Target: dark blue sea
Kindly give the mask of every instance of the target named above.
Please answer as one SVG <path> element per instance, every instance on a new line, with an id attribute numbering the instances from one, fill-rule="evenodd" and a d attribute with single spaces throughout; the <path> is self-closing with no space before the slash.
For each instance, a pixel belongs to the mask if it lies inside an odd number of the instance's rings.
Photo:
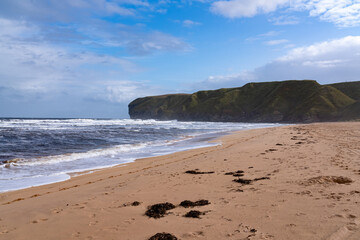
<path id="1" fill-rule="evenodd" d="M 237 123 L 190 122 L 119 119 L 0 119 L 0 192 L 25 188 L 66 180 L 70 178 L 69 173 L 83 172 L 84 171 L 105 168 L 134 161 L 135 159 L 161 155 L 184 150 L 214 145 L 219 143 L 209 143 L 209 141 L 232 131 L 277 126 L 279 124 L 259 124 Z"/>

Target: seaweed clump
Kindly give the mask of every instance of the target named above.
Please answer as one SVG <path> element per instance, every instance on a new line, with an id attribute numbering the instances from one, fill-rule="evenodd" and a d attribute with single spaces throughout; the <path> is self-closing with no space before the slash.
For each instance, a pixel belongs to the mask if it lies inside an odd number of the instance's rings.
<path id="1" fill-rule="evenodd" d="M 200 215 L 204 215 L 205 214 L 197 210 L 192 210 L 190 211 L 184 215 L 184 217 L 191 218 L 200 218 Z"/>
<path id="2" fill-rule="evenodd" d="M 189 200 L 185 200 L 181 202 L 180 205 L 181 206 L 185 208 L 200 206 L 203 206 L 208 205 L 211 203 L 207 200 L 200 200 L 193 202 Z"/>
<path id="3" fill-rule="evenodd" d="M 244 185 L 248 185 L 255 181 L 266 180 L 270 179 L 270 177 L 259 177 L 261 178 L 256 178 L 252 180 L 248 179 L 244 179 L 240 178 L 232 180 L 235 182 L 240 183 Z"/>
<path id="4" fill-rule="evenodd" d="M 262 177 L 260 178 L 256 178 L 252 180 L 254 181 L 267 180 L 271 179 L 269 178 L 271 177 Z"/>
<path id="5" fill-rule="evenodd" d="M 149 217 L 155 218 L 159 218 L 163 217 L 166 213 L 167 210 L 170 210 L 176 207 L 171 203 L 165 202 L 167 203 L 161 203 L 153 205 L 148 207 L 148 209 L 145 214 L 146 215 Z"/>
<path id="6" fill-rule="evenodd" d="M 169 233 L 162 232 L 164 233 L 158 233 L 148 239 L 149 240 L 176 240 L 179 239 L 175 236 Z"/>
<path id="7" fill-rule="evenodd" d="M 227 175 L 231 175 L 235 177 L 240 177 L 244 176 L 244 171 L 243 170 L 239 170 L 234 172 L 228 172 L 224 174 Z"/>
<path id="8" fill-rule="evenodd" d="M 236 179 L 235 179 L 232 181 L 246 185 L 253 183 L 251 182 L 253 181 L 249 179 L 245 179 L 240 178 Z"/>
<path id="9" fill-rule="evenodd" d="M 141 203 L 137 201 L 135 201 L 131 203 L 131 206 L 139 206 Z"/>
<path id="10" fill-rule="evenodd" d="M 196 170 L 189 170 L 184 173 L 191 174 L 213 174 L 214 172 L 215 171 L 204 172 Z"/>

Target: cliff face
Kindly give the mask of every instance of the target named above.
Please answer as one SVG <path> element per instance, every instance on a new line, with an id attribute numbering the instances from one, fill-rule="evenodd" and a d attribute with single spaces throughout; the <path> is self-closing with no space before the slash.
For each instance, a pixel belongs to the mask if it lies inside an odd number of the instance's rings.
<path id="1" fill-rule="evenodd" d="M 153 119 L 166 120 L 175 119 L 183 121 L 221 121 L 244 122 L 305 122 L 328 121 L 360 119 L 359 99 L 360 93 L 360 82 L 355 82 L 327 85 L 320 85 L 316 81 L 308 80 L 302 81 L 290 81 L 255 83 L 250 83 L 238 88 L 231 88 L 208 91 L 201 91 L 191 94 L 176 94 L 139 98 L 133 101 L 129 105 L 129 113 L 131 118 L 144 119 Z"/>

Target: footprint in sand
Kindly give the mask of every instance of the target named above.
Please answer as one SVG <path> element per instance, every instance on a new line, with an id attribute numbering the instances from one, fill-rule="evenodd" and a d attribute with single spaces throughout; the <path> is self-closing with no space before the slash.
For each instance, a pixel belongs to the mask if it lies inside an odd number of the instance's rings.
<path id="1" fill-rule="evenodd" d="M 0 230 L 0 235 L 7 234 L 12 231 L 16 230 L 16 228 L 11 228 L 13 229 L 8 229 Z"/>
<path id="2" fill-rule="evenodd" d="M 343 226 L 338 229 L 327 238 L 325 239 L 328 240 L 341 240 L 349 238 L 352 235 L 358 230 L 359 230 L 359 221 L 357 220 L 354 221 L 349 223 Z"/>
<path id="3" fill-rule="evenodd" d="M 53 214 L 57 214 L 63 211 L 64 210 L 60 208 L 56 208 L 52 210 L 52 212 Z"/>
<path id="4" fill-rule="evenodd" d="M 80 232 L 76 232 L 71 235 L 74 237 L 80 237 Z"/>
<path id="5" fill-rule="evenodd" d="M 197 231 L 195 232 L 189 232 L 182 235 L 183 238 L 190 238 L 192 239 L 200 236 L 201 237 L 205 236 L 204 232 L 202 231 Z"/>
<path id="6" fill-rule="evenodd" d="M 98 223 L 98 221 L 94 221 L 92 222 L 91 222 L 87 225 L 92 226 L 99 224 Z"/>
<path id="7" fill-rule="evenodd" d="M 44 219 L 35 220 L 34 219 L 31 223 L 35 224 L 41 222 L 49 220 L 46 218 L 42 218 Z"/>

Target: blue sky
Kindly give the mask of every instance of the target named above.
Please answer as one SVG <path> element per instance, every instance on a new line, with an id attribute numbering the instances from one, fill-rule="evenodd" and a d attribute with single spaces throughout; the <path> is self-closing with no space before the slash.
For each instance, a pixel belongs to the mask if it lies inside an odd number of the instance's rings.
<path id="1" fill-rule="evenodd" d="M 0 117 L 68 117 L 127 118 L 127 104 L 135 98 L 150 95 L 184 92 L 188 93 L 204 89 L 241 86 L 248 82 L 271 81 L 293 79 L 314 79 L 323 84 L 346 81 L 358 81 L 360 74 L 360 0 L 182 0 L 178 1 L 112 0 L 1 0 L 0 5 Z"/>

